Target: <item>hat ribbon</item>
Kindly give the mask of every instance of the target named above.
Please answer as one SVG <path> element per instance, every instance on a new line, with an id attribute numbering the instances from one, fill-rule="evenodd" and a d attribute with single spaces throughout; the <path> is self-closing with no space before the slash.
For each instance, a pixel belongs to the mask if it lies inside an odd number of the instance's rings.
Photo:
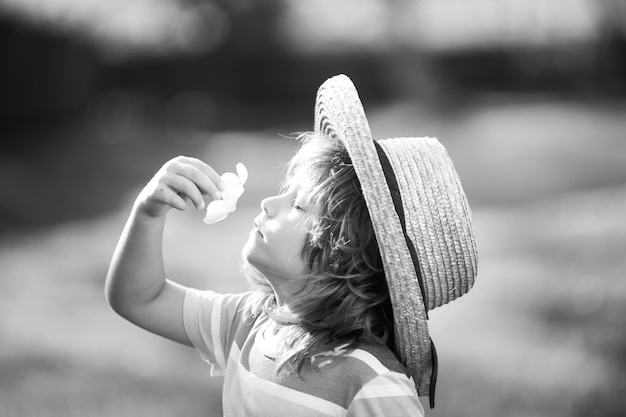
<path id="1" fill-rule="evenodd" d="M 385 152 L 377 141 L 373 140 L 383 171 L 388 187 L 390 191 L 394 207 L 399 218 L 407 246 L 411 257 L 418 281 L 426 314 L 426 318 L 428 319 L 427 299 L 417 252 L 407 232 L 406 223 L 399 185 L 392 166 Z M 430 338 L 432 363 L 432 369 L 429 396 L 431 410 L 435 405 L 434 401 L 435 397 L 435 387 L 437 379 L 438 367 L 438 358 L 432 338 Z"/>

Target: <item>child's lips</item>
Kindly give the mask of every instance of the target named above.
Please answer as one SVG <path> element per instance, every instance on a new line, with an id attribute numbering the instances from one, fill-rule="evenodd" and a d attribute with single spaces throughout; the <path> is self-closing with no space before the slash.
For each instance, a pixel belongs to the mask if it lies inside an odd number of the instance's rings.
<path id="1" fill-rule="evenodd" d="M 259 226 L 255 223 L 254 226 L 255 230 L 256 228 L 256 233 L 262 238 L 264 238 L 264 236 Z"/>

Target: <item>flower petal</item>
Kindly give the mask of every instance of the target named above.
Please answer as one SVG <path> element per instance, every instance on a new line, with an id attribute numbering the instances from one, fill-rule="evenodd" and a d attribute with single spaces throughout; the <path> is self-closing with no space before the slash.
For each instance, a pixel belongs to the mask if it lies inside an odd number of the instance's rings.
<path id="1" fill-rule="evenodd" d="M 220 221 L 227 217 L 229 211 L 228 210 L 226 204 L 223 200 L 215 200 L 211 201 L 207 207 L 206 214 L 204 220 L 204 224 L 212 224 Z"/>
<path id="2" fill-rule="evenodd" d="M 248 173 L 247 169 L 243 163 L 237 163 L 236 165 L 236 169 L 238 176 L 240 180 L 240 184 L 243 186 L 247 180 L 248 178 Z"/>
<path id="3" fill-rule="evenodd" d="M 235 187 L 230 187 L 223 191 L 222 192 L 222 198 L 228 211 L 231 212 L 235 210 L 237 201 L 244 191 L 243 187 L 239 186 L 233 186 Z"/>
<path id="4" fill-rule="evenodd" d="M 239 186 L 241 185 L 240 178 L 235 174 L 231 172 L 227 172 L 223 174 L 222 173 L 221 177 L 225 184 L 227 189 L 234 186 Z"/>
<path id="5" fill-rule="evenodd" d="M 243 184 L 248 179 L 248 171 L 242 163 L 236 164 L 237 174 L 231 172 L 227 172 L 221 175 L 223 181 L 225 186 L 221 193 L 223 198 L 211 202 L 207 207 L 206 215 L 204 221 L 207 224 L 213 224 L 227 217 L 228 213 L 235 211 L 237 202 L 239 198 L 244 192 Z"/>

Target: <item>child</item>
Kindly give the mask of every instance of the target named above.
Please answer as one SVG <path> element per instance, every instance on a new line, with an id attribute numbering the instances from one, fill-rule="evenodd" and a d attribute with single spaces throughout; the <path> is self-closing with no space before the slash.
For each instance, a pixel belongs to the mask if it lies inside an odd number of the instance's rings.
<path id="1" fill-rule="evenodd" d="M 402 138 L 373 141 L 357 91 L 348 77 L 342 75 L 329 79 L 318 89 L 314 132 L 301 135 L 302 146 L 290 162 L 282 192 L 261 202 L 261 210 L 242 252 L 249 273 L 256 285 L 251 292 L 224 295 L 185 287 L 166 279 L 161 247 L 166 214 L 170 208 L 185 210 L 189 200 L 199 209 L 204 208 L 203 195 L 219 200 L 226 184 L 212 168 L 199 160 L 181 157 L 168 161 L 138 196 L 111 263 L 107 281 L 107 297 L 112 308 L 127 319 L 152 332 L 195 348 L 211 366 L 212 374 L 224 374 L 224 416 L 417 416 L 425 414 L 417 396 L 429 396 L 432 408 L 438 363 L 427 325 L 428 311 L 465 294 L 471 287 L 477 272 L 477 253 L 467 201 L 451 161 L 442 145 L 434 138 Z"/>

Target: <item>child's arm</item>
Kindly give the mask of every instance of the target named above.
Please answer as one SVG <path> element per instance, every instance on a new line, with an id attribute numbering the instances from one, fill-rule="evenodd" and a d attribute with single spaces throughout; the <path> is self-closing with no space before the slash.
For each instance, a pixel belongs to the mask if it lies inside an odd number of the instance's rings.
<path id="1" fill-rule="evenodd" d="M 199 209 L 204 209 L 203 195 L 219 198 L 219 189 L 224 188 L 220 176 L 208 165 L 196 159 L 183 157 L 178 157 L 167 162 L 144 188 L 137 198 L 114 253 L 107 276 L 105 290 L 107 300 L 112 308 L 119 314 L 140 327 L 162 336 L 190 346 L 190 342 L 184 331 L 182 313 L 183 309 L 184 287 L 166 279 L 162 250 L 162 241 L 166 215 L 171 208 L 185 210 L 189 202 Z"/>

